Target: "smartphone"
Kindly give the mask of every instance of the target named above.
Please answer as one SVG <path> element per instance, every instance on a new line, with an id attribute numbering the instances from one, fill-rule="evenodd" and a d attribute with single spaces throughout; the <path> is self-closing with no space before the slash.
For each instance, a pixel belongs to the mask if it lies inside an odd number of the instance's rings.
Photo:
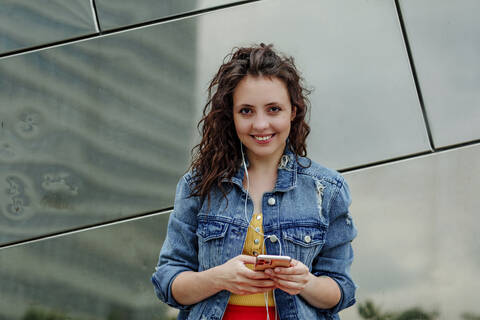
<path id="1" fill-rule="evenodd" d="M 256 258 L 255 267 L 254 265 L 254 270 L 258 271 L 262 271 L 269 268 L 282 267 L 290 267 L 291 257 L 287 256 L 273 255 L 258 255 Z"/>

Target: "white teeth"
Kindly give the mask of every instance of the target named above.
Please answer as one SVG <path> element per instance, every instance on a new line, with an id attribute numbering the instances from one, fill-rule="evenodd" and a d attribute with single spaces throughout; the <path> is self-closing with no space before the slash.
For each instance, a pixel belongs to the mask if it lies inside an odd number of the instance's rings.
<path id="1" fill-rule="evenodd" d="M 255 136 L 253 137 L 257 140 L 262 141 L 264 141 L 269 139 L 273 136 L 271 135 L 267 136 L 262 136 L 264 137 Z"/>

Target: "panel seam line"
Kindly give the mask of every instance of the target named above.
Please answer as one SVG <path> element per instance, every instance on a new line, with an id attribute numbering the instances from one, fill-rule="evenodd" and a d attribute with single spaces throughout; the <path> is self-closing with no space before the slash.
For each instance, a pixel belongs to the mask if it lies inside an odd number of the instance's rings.
<path id="1" fill-rule="evenodd" d="M 399 2 L 399 0 L 394 0 L 394 4 L 396 9 L 397 17 L 399 21 L 400 27 L 404 42 L 414 82 L 415 87 L 419 101 L 420 106 L 424 123 L 430 146 L 431 151 L 435 151 L 435 148 L 432 134 L 424 102 L 423 95 L 421 90 L 415 65 L 411 48 L 404 21 Z"/>
<path id="2" fill-rule="evenodd" d="M 90 4 L 95 27 L 97 33 L 101 33 L 100 25 L 98 17 L 97 8 L 96 10 L 95 0 L 90 0 Z"/>
<path id="3" fill-rule="evenodd" d="M 0 253 L 1 250 L 41 241 L 70 235 L 86 231 L 89 231 L 105 227 L 113 226 L 118 224 L 140 220 L 144 218 L 171 213 L 173 211 L 173 207 L 169 207 L 164 209 L 152 212 L 144 213 L 132 216 L 124 217 L 104 222 L 101 222 L 79 227 L 77 227 L 65 230 L 53 232 L 48 234 L 44 234 L 34 237 L 26 239 L 18 240 L 13 242 L 5 243 L 0 245 Z"/>
<path id="4" fill-rule="evenodd" d="M 246 0 L 207 8 L 156 19 L 110 29 L 102 31 L 94 0 L 90 0 L 92 11 L 92 15 L 94 15 L 95 29 L 99 30 L 94 34 L 88 34 L 75 37 L 27 47 L 5 52 L 0 52 L 0 60 L 21 55 L 39 51 L 51 49 L 57 47 L 73 44 L 81 41 L 90 40 L 106 36 L 118 34 L 125 32 L 137 30 L 143 28 L 176 21 L 180 19 L 192 18 L 204 14 L 219 11 L 233 7 L 237 7 L 256 2 L 265 1 L 263 0 Z"/>

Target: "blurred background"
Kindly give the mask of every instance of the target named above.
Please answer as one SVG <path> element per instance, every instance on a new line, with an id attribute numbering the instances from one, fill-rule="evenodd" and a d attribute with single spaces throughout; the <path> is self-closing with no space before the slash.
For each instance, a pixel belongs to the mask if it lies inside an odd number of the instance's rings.
<path id="1" fill-rule="evenodd" d="M 0 320 L 107 320 L 174 319 L 176 312 L 157 300 L 150 281 L 162 245 L 178 179 L 188 169 L 191 148 L 199 140 L 196 126 L 206 99 L 207 84 L 232 47 L 271 42 L 280 51 L 293 56 L 311 93 L 309 157 L 344 174 L 354 196 L 351 211 L 360 234 L 353 243 L 356 256 L 351 273 L 358 286 L 356 305 L 340 313 L 342 319 L 404 320 L 409 319 L 480 319 L 480 282 L 476 277 L 480 268 L 480 241 L 476 219 L 480 206 L 480 43 L 479 2 L 475 0 L 271 0 L 249 1 L 217 0 L 0 0 Z"/>

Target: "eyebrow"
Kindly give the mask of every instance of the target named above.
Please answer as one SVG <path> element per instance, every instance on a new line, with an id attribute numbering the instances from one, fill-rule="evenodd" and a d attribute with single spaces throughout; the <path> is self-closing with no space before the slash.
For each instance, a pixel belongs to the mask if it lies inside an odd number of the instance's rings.
<path id="1" fill-rule="evenodd" d="M 275 102 L 270 102 L 265 105 L 265 106 L 276 105 L 283 105 L 281 103 L 277 102 L 273 101 Z"/>
<path id="2" fill-rule="evenodd" d="M 281 103 L 277 102 L 270 102 L 266 104 L 265 105 L 265 106 L 278 105 L 282 105 Z M 244 103 L 236 106 L 240 107 L 256 107 L 254 106 L 246 103 Z"/>

